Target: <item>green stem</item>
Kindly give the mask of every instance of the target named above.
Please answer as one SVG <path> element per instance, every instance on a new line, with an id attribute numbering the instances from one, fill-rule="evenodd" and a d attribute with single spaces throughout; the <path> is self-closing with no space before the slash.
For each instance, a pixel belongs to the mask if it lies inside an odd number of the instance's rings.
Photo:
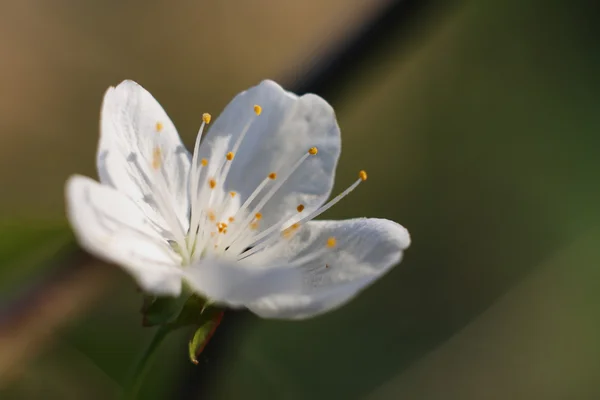
<path id="1" fill-rule="evenodd" d="M 172 330 L 166 326 L 161 326 L 156 331 L 152 339 L 131 370 L 128 378 L 123 387 L 121 399 L 126 400 L 136 400 L 144 378 L 149 369 L 157 349 L 167 335 Z"/>

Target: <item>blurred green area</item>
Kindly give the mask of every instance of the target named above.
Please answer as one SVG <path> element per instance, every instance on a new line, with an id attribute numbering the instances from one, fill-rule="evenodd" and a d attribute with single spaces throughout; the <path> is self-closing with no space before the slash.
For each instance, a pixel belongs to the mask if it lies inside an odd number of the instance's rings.
<path id="1" fill-rule="evenodd" d="M 23 218 L 17 219 L 5 219 L 0 222 L 0 293 L 7 293 L 12 288 L 17 288 L 25 283 L 32 275 L 42 273 L 47 264 L 48 258 L 52 257 L 59 249 L 72 243 L 73 238 L 65 221 L 41 221 L 37 219 L 28 220 Z"/>
<path id="2" fill-rule="evenodd" d="M 369 172 L 369 182 L 329 212 L 327 218 L 370 216 L 397 220 L 409 229 L 414 241 L 402 264 L 345 308 L 314 320 L 299 322 L 266 321 L 244 314 L 222 351 L 200 361 L 210 371 L 210 381 L 203 380 L 197 398 L 221 399 L 254 398 L 565 399 L 600 399 L 600 282 L 598 155 L 600 119 L 600 63 L 595 6 L 585 1 L 464 1 L 440 9 L 436 2 L 391 36 L 327 97 L 338 113 L 344 144 L 335 188 L 342 191 L 362 167 Z M 149 10 L 96 8 L 93 13 L 75 7 L 52 12 L 54 24 L 63 26 L 64 39 L 84 43 L 42 64 L 59 69 L 51 83 L 40 94 L 51 108 L 42 113 L 42 99 L 20 111 L 34 113 L 35 119 L 17 118 L 2 140 L 6 152 L 0 162 L 16 163 L 14 168 L 0 168 L 0 179 L 9 193 L 2 198 L 3 208 L 25 216 L 56 218 L 62 211 L 62 182 L 69 173 L 93 174 L 95 123 L 104 87 L 126 77 L 140 81 L 161 101 L 190 145 L 202 111 L 216 112 L 236 92 L 267 76 L 291 83 L 306 70 L 311 55 L 328 39 L 332 44 L 349 32 L 327 22 L 343 20 L 334 5 L 325 13 L 304 13 L 293 29 L 283 25 L 304 8 L 276 12 L 265 5 L 261 18 L 211 38 L 218 46 L 191 44 L 193 17 L 165 34 L 150 30 L 160 17 L 171 23 L 191 10 L 153 2 Z M 4 398 L 113 398 L 130 362 L 150 333 L 139 326 L 139 296 L 125 273 L 114 274 L 94 304 L 66 322 L 50 344 L 39 348 L 17 377 L 1 388 Z M 63 223 L 38 225 L 15 220 L 0 233 L 0 288 L 38 246 L 47 260 L 53 242 L 69 234 Z M 184 379 L 195 374 L 185 355 L 189 332 L 181 331 L 166 342 L 144 388 L 143 398 L 171 398 Z M 219 15 L 232 28 L 233 5 Z M 202 22 L 219 28 L 214 12 Z M 302 44 L 297 52 L 290 51 L 292 39 Z M 136 15 L 137 28 L 124 27 Z M 36 163 L 22 154 L 40 154 Z M 279 35 L 291 42 L 268 39 Z M 312 32 L 301 38 L 297 30 Z M 99 40 L 96 31 L 108 34 Z"/>

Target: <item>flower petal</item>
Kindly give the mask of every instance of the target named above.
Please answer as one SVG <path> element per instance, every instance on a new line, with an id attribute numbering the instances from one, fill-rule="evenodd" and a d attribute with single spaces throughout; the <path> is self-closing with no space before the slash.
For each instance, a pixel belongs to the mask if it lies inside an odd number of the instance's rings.
<path id="1" fill-rule="evenodd" d="M 290 261 L 306 259 L 312 254 L 318 254 L 318 257 L 297 267 L 303 274 L 303 287 L 299 292 L 267 296 L 247 306 L 251 311 L 265 318 L 301 319 L 315 316 L 343 305 L 365 288 L 387 272 L 401 260 L 403 252 L 410 244 L 410 238 L 406 229 L 394 222 L 383 219 L 366 219 L 362 218 L 344 221 L 314 221 L 307 223 L 289 243 L 288 251 L 296 255 Z M 337 243 L 332 249 L 327 248 L 328 238 L 334 238 Z"/>
<path id="2" fill-rule="evenodd" d="M 169 219 L 165 214 L 163 205 L 162 211 L 155 196 L 159 190 L 166 197 L 162 202 L 173 209 L 184 232 L 188 229 L 188 214 L 189 204 L 187 181 L 190 165 L 190 156 L 183 145 L 173 124 L 163 109 L 150 93 L 133 81 L 125 81 L 114 88 L 109 88 L 104 97 L 101 115 L 101 133 L 97 157 L 97 164 L 100 180 L 104 184 L 110 185 L 131 198 L 142 210 L 150 218 L 166 232 L 174 229 L 165 221 Z"/>
<path id="3" fill-rule="evenodd" d="M 251 204 L 256 206 L 276 183 L 290 173 L 293 165 L 313 147 L 318 148 L 318 154 L 307 157 L 259 212 L 263 215 L 259 229 L 264 229 L 280 221 L 285 217 L 290 217 L 298 213 L 297 208 L 302 203 L 306 214 L 316 209 L 326 201 L 332 189 L 335 169 L 340 152 L 340 133 L 333 109 L 326 101 L 312 93 L 300 97 L 286 91 L 273 81 L 265 80 L 258 85 L 237 95 L 228 105 L 208 132 L 200 149 L 201 158 L 224 158 L 225 154 L 210 154 L 213 148 L 231 150 L 249 122 L 249 128 L 234 158 L 225 183 L 225 191 L 235 191 L 240 194 L 242 204 L 266 177 L 273 172 L 278 176 Z M 263 108 L 259 116 L 254 113 L 254 104 Z"/>
<path id="4" fill-rule="evenodd" d="M 181 290 L 181 278 L 176 264 L 182 261 L 169 247 L 166 241 L 156 232 L 148 219 L 132 200 L 114 189 L 82 176 L 72 176 L 66 183 L 67 214 L 79 242 L 85 249 L 102 259 L 119 265 L 132 274 L 142 289 L 153 294 L 178 296 Z"/>
<path id="5" fill-rule="evenodd" d="M 242 307 L 265 296 L 300 291 L 302 284 L 302 276 L 300 271 L 283 266 L 267 268 L 243 262 L 229 261 L 222 259 L 204 259 L 199 262 L 183 269 L 183 276 L 194 291 L 216 303 L 224 304 L 231 307 Z"/>

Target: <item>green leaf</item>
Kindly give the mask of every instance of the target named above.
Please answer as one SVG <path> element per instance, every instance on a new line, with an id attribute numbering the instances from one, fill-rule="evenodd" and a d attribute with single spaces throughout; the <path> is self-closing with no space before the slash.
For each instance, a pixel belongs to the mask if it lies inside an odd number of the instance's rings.
<path id="1" fill-rule="evenodd" d="M 197 365 L 198 361 L 197 359 L 204 349 L 220 323 L 224 312 L 219 310 L 218 312 L 214 312 L 203 314 L 208 316 L 209 313 L 210 316 L 195 332 L 189 343 L 189 356 L 191 362 Z"/>

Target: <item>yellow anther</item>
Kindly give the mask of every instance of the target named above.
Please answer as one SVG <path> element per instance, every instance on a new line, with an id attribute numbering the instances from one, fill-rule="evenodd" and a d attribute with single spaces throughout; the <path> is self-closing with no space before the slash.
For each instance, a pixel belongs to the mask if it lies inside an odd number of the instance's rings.
<path id="1" fill-rule="evenodd" d="M 250 224 L 250 229 L 253 230 L 257 230 L 259 225 L 258 222 L 254 222 Z"/>
<path id="2" fill-rule="evenodd" d="M 207 166 L 208 162 L 209 161 L 205 158 L 204 157 L 201 161 L 201 165 L 203 166 Z"/>
<path id="3" fill-rule="evenodd" d="M 255 219 L 258 220 L 260 220 L 262 218 L 262 214 L 260 213 L 256 213 L 255 215 Z"/>
<path id="4" fill-rule="evenodd" d="M 153 151 L 152 160 L 152 167 L 155 169 L 159 169 L 161 166 L 161 152 L 162 154 L 160 147 L 155 147 Z"/>
<path id="5" fill-rule="evenodd" d="M 311 155 L 315 155 L 319 152 L 318 151 L 317 147 L 311 147 L 308 151 L 309 154 Z"/>
<path id="6" fill-rule="evenodd" d="M 288 238 L 298 229 L 300 225 L 297 223 L 296 223 L 289 227 L 284 230 L 283 230 L 282 234 L 284 238 Z"/>
<path id="7" fill-rule="evenodd" d="M 236 219 L 232 216 L 233 217 L 229 217 L 228 220 L 230 223 L 234 222 L 235 220 Z"/>
<path id="8" fill-rule="evenodd" d="M 261 114 L 262 110 L 262 107 L 258 105 L 254 105 L 253 107 L 254 111 L 257 116 Z"/>
<path id="9" fill-rule="evenodd" d="M 211 120 L 211 115 L 209 113 L 205 113 L 202 115 L 202 119 L 204 123 L 209 124 Z"/>
<path id="10" fill-rule="evenodd" d="M 234 153 L 232 152 L 228 152 L 226 156 L 227 160 L 231 161 L 231 159 L 232 161 L 234 157 Z"/>
<path id="11" fill-rule="evenodd" d="M 211 222 L 215 222 L 216 221 L 216 217 L 214 213 L 215 212 L 210 211 L 208 214 L 209 219 Z"/>
<path id="12" fill-rule="evenodd" d="M 227 224 L 222 222 L 220 222 L 216 224 L 217 228 L 220 234 L 221 233 L 225 233 L 227 226 Z"/>
<path id="13" fill-rule="evenodd" d="M 274 172 L 273 172 L 269 174 L 268 177 L 269 179 L 274 180 L 277 178 L 277 174 Z"/>
<path id="14" fill-rule="evenodd" d="M 209 179 L 209 186 L 212 190 L 213 189 L 215 188 L 217 183 L 215 179 Z"/>
<path id="15" fill-rule="evenodd" d="M 366 181 L 367 179 L 367 175 L 366 171 L 362 170 L 359 173 L 359 177 L 362 181 Z"/>
<path id="16" fill-rule="evenodd" d="M 297 210 L 299 213 L 303 211 L 305 207 L 303 204 L 301 204 L 297 206 Z"/>
<path id="17" fill-rule="evenodd" d="M 236 192 L 232 191 L 229 193 L 232 198 L 234 198 L 236 196 Z"/>
<path id="18" fill-rule="evenodd" d="M 335 247 L 336 243 L 336 239 L 333 237 L 329 237 L 327 240 L 327 247 L 331 248 Z"/>
<path id="19" fill-rule="evenodd" d="M 164 125 L 160 122 L 156 122 L 155 128 L 157 132 L 161 132 L 163 129 Z"/>

